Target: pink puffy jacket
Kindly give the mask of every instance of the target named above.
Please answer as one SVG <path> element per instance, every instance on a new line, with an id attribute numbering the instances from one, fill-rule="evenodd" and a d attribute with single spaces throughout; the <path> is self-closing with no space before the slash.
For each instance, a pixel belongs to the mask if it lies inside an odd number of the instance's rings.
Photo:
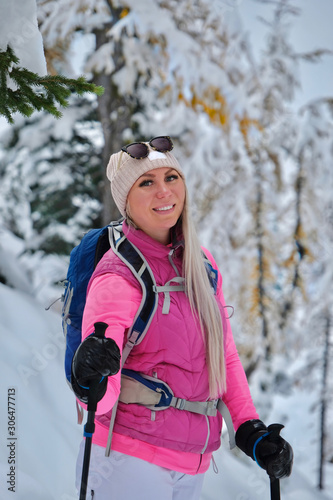
<path id="1" fill-rule="evenodd" d="M 141 458 L 165 467 L 191 474 L 207 471 L 212 452 L 219 447 L 222 424 L 220 413 L 215 417 L 208 417 L 172 408 L 154 412 L 140 405 L 119 403 L 112 442 L 112 449 Z M 176 397 L 194 401 L 209 400 L 208 373 L 205 361 L 205 347 L 198 323 L 191 313 L 189 304 L 184 292 L 170 292 L 170 310 L 168 314 L 161 314 L 165 295 L 159 292 L 159 305 L 145 338 L 139 345 L 134 347 L 126 362 L 125 367 L 163 380 L 171 387 Z M 102 321 L 108 324 L 106 335 L 112 337 L 122 350 L 126 337 L 125 333 L 132 323 L 141 300 L 141 287 L 126 265 L 110 250 L 104 256 L 98 265 L 89 285 L 83 320 L 83 339 L 91 334 L 95 321 Z M 225 352 L 227 372 L 227 392 L 221 396 L 230 411 L 235 429 L 245 421 L 258 417 L 251 398 L 246 378 L 233 339 L 229 322 L 224 312 L 225 306 L 222 290 L 222 278 L 218 272 L 217 299 L 221 309 L 225 339 Z M 127 237 L 144 255 L 153 273 L 158 286 L 162 286 L 178 274 L 182 276 L 182 246 L 174 248 L 160 244 L 141 231 L 130 228 L 124 222 L 123 229 Z M 105 447 L 112 408 L 120 392 L 120 373 L 113 377 L 109 377 L 107 393 L 99 403 L 96 414 L 96 431 L 93 439 L 95 443 Z M 216 270 L 216 263 L 208 251 L 204 251 Z"/>

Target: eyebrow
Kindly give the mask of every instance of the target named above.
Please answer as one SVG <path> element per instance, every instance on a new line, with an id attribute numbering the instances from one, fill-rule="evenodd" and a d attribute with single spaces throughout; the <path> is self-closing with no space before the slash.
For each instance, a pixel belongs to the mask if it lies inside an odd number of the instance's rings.
<path id="1" fill-rule="evenodd" d="M 141 178 L 143 177 L 147 177 L 154 178 L 155 176 L 155 174 L 152 174 L 148 172 L 143 174 L 139 177 Z M 173 168 L 168 169 L 165 173 L 165 175 L 166 175 L 173 171 L 177 171 Z"/>

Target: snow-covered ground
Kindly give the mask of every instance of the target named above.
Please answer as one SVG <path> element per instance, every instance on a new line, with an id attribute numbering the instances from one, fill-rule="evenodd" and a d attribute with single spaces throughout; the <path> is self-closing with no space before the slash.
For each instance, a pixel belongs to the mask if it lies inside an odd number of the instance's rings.
<path id="1" fill-rule="evenodd" d="M 0 382 L 1 409 L 0 414 L 0 499 L 5 500 L 74 500 L 76 496 L 74 482 L 76 455 L 82 435 L 82 428 L 76 424 L 76 411 L 74 398 L 66 384 L 63 369 L 64 343 L 59 313 L 46 310 L 28 294 L 0 284 L 0 328 L 2 343 L 0 354 L 1 373 Z M 308 392 L 294 392 L 286 398 L 279 396 L 275 397 L 269 423 L 282 418 L 289 420 L 283 434 L 293 445 L 295 453 L 295 463 L 292 477 L 282 481 L 281 487 L 283 500 L 327 500 L 333 497 L 333 465 L 325 471 L 326 494 L 319 492 L 315 487 L 317 479 L 318 447 L 317 416 L 309 411 L 315 396 Z M 228 451 L 227 437 L 224 435 L 222 447 L 214 456 L 219 471 L 217 475 L 211 467 L 205 478 L 202 500 L 261 500 L 270 498 L 268 476 L 249 459 L 240 453 Z M 15 409 L 14 431 L 8 424 L 8 393 L 11 410 Z M 7 489 L 13 485 L 16 493 Z M 13 431 L 15 435 L 10 435 L 8 431 Z M 12 458 L 16 462 L 8 463 Z"/>

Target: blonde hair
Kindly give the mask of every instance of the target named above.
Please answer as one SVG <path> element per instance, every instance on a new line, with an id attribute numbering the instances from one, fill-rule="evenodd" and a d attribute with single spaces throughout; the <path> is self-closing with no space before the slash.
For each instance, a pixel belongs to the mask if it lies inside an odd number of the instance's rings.
<path id="1" fill-rule="evenodd" d="M 207 273 L 202 255 L 202 251 L 190 212 L 188 192 L 185 185 L 186 192 L 185 203 L 182 215 L 182 228 L 184 240 L 184 248 L 183 265 L 185 281 L 185 291 L 190 303 L 192 313 L 198 315 L 201 329 L 205 341 L 207 364 L 209 376 L 209 382 L 210 396 L 214 398 L 223 393 L 226 389 L 226 372 L 224 350 L 224 338 L 223 325 L 220 310 L 216 301 L 214 295 Z"/>
<path id="2" fill-rule="evenodd" d="M 205 344 L 207 365 L 209 377 L 209 390 L 211 398 L 216 398 L 226 390 L 226 373 L 224 351 L 224 338 L 223 325 L 220 310 L 214 296 L 214 293 L 209 280 L 204 262 L 202 250 L 197 235 L 190 213 L 188 192 L 186 186 L 183 176 L 185 191 L 185 202 L 182 214 L 178 222 L 181 226 L 184 239 L 183 270 L 185 281 L 185 292 L 188 298 L 193 315 L 198 316 L 200 326 Z M 126 219 L 128 224 L 137 229 L 138 229 L 131 216 L 128 204 L 126 205 Z"/>

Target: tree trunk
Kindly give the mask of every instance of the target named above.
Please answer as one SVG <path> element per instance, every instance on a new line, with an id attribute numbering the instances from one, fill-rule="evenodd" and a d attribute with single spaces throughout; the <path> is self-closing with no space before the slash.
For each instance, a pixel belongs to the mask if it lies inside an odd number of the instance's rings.
<path id="1" fill-rule="evenodd" d="M 100 190 L 103 207 L 102 218 L 102 223 L 106 224 L 119 218 L 120 214 L 112 198 L 110 188 L 110 183 L 106 177 L 106 168 L 111 154 L 119 151 L 123 145 L 123 133 L 125 129 L 131 128 L 132 116 L 135 109 L 135 101 L 129 97 L 124 97 L 118 92 L 118 88 L 113 81 L 112 76 L 123 66 L 124 62 L 121 39 L 115 45 L 115 49 L 113 55 L 113 60 L 115 67 L 114 73 L 110 75 L 103 73 L 95 74 L 94 79 L 94 84 L 103 86 L 105 90 L 103 95 L 98 97 L 98 116 L 101 123 L 104 137 L 104 145 L 102 153 L 102 168 L 104 181 Z M 109 30 L 119 19 L 122 9 L 114 9 L 111 1 L 107 1 L 113 17 L 111 23 L 103 26 L 103 29 L 95 31 L 96 41 L 96 50 L 109 41 L 107 34 Z"/>
<path id="2" fill-rule="evenodd" d="M 300 277 L 300 266 L 306 252 L 302 238 L 302 227 L 301 204 L 304 181 L 303 166 L 303 149 L 298 158 L 298 172 L 295 186 L 296 202 L 296 222 L 294 234 L 294 240 L 298 255 L 298 258 L 295 262 L 291 290 L 282 307 L 281 311 L 279 327 L 282 333 L 285 329 L 290 315 L 293 309 L 294 301 L 294 293 L 297 287 L 299 287 Z"/>
<path id="3" fill-rule="evenodd" d="M 269 360 L 271 352 L 271 348 L 269 338 L 267 315 L 265 302 L 266 298 L 266 293 L 264 284 L 265 274 L 264 254 L 263 231 L 262 222 L 263 200 L 262 183 L 263 181 L 261 172 L 260 157 L 257 153 L 254 158 L 257 192 L 256 217 L 256 233 L 257 239 L 258 261 L 258 269 L 259 273 L 258 278 L 258 289 L 259 311 L 262 321 L 262 335 L 265 346 L 265 359 Z"/>
<path id="4" fill-rule="evenodd" d="M 323 357 L 322 387 L 321 401 L 320 420 L 320 455 L 319 470 L 319 474 L 318 489 L 324 489 L 324 482 L 323 478 L 325 458 L 325 447 L 326 425 L 326 417 L 327 405 L 328 389 L 327 385 L 328 379 L 329 348 L 329 344 L 330 328 L 331 324 L 329 311 L 327 310 L 326 314 L 325 331 L 325 343 Z"/>

